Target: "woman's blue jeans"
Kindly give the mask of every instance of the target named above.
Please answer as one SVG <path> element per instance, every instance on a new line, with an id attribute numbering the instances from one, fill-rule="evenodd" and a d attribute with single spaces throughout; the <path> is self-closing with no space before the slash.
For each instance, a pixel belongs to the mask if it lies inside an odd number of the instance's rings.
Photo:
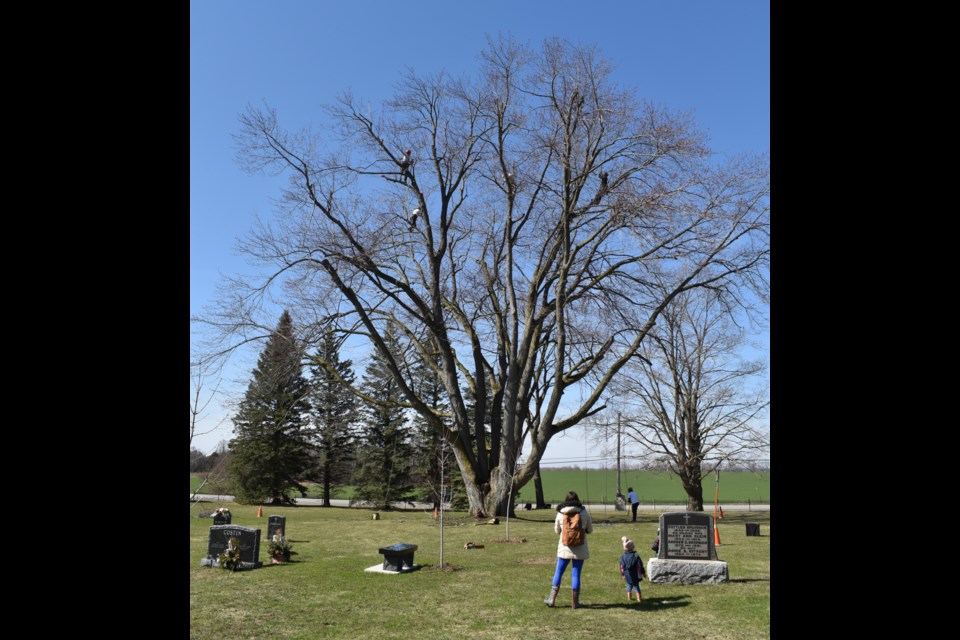
<path id="1" fill-rule="evenodd" d="M 551 586 L 560 587 L 561 579 L 571 559 L 559 558 L 558 557 L 556 571 Z M 584 560 L 580 559 L 573 559 L 572 580 L 572 590 L 580 590 L 580 576 Z"/>

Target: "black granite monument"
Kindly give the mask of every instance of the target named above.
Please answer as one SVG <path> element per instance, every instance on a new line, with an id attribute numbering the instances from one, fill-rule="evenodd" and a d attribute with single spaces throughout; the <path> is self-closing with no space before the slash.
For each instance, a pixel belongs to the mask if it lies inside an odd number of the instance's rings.
<path id="1" fill-rule="evenodd" d="M 675 512 L 661 515 L 660 520 L 660 544 L 657 557 L 661 559 L 690 560 L 717 560 L 713 527 L 713 518 L 708 514 L 697 512 Z"/>
<path id="2" fill-rule="evenodd" d="M 414 567 L 413 560 L 415 551 L 418 547 L 418 545 L 402 543 L 398 543 L 393 545 L 379 548 L 378 552 L 384 555 L 384 562 L 382 567 L 384 571 L 395 571 L 412 570 Z"/>
<path id="3" fill-rule="evenodd" d="M 268 532 L 267 539 L 272 541 L 274 534 L 278 533 L 282 536 L 286 537 L 285 530 L 285 526 L 286 516 L 281 516 L 273 515 L 268 518 Z"/>
<path id="4" fill-rule="evenodd" d="M 216 560 L 226 549 L 230 538 L 237 538 L 240 551 L 240 560 L 244 568 L 250 568 L 262 566 L 259 560 L 259 551 L 261 530 L 237 525 L 214 525 L 209 528 L 209 533 L 207 557 L 200 564 L 204 566 L 216 566 Z"/>

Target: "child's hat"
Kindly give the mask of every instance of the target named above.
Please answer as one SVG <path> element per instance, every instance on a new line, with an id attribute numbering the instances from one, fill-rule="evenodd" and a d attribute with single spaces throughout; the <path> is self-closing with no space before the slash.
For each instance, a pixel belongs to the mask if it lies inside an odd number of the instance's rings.
<path id="1" fill-rule="evenodd" d="M 629 537 L 623 536 L 621 539 L 623 543 L 624 550 L 630 550 L 634 548 L 634 542 Z"/>

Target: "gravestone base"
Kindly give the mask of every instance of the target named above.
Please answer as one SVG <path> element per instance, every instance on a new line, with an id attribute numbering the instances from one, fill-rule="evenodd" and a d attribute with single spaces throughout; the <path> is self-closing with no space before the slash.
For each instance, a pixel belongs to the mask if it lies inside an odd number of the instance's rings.
<path id="1" fill-rule="evenodd" d="M 420 569 L 420 565 L 413 564 L 409 566 L 405 565 L 399 570 L 390 570 L 384 569 L 383 563 L 378 563 L 378 564 L 365 569 L 365 572 L 377 573 L 389 575 L 398 575 L 412 572 Z"/>
<path id="2" fill-rule="evenodd" d="M 728 563 L 717 560 L 683 560 L 651 558 L 647 564 L 647 572 L 649 581 L 653 583 L 708 584 L 716 584 L 728 581 Z"/>
<path id="3" fill-rule="evenodd" d="M 236 570 L 247 570 L 260 568 L 264 565 L 260 562 L 248 562 L 242 561 L 238 563 Z M 205 567 L 219 568 L 219 563 L 218 559 L 209 557 L 201 559 L 200 566 Z"/>

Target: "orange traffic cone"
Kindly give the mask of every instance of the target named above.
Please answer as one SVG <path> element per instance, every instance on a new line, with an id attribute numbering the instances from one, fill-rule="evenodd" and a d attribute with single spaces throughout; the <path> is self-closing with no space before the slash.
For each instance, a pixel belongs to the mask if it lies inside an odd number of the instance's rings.
<path id="1" fill-rule="evenodd" d="M 718 529 L 715 523 L 714 532 L 714 538 L 715 546 L 719 546 L 722 544 L 721 543 Z"/>
<path id="2" fill-rule="evenodd" d="M 258 510 L 258 518 L 262 518 L 262 506 L 261 504 Z"/>

